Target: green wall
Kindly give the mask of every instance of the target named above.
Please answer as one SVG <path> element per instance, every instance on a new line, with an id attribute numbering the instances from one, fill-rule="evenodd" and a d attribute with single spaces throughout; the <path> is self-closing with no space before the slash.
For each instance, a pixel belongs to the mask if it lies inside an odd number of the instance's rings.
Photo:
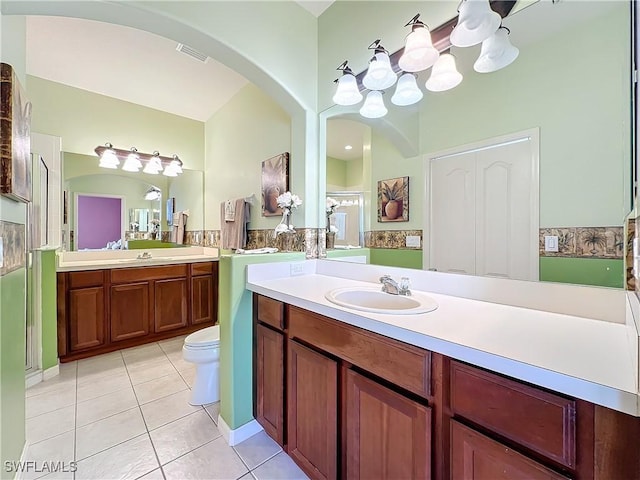
<path id="1" fill-rule="evenodd" d="M 326 157 L 326 173 L 327 191 L 337 191 L 346 190 L 348 184 L 347 175 L 348 162 L 332 157 Z"/>
<path id="2" fill-rule="evenodd" d="M 422 255 L 422 250 L 393 249 L 370 248 L 370 264 L 409 268 L 422 269 L 422 264 L 423 260 Z"/>
<path id="3" fill-rule="evenodd" d="M 161 111 L 32 76 L 27 76 L 27 89 L 33 105 L 32 120 L 32 131 L 63 137 L 63 151 L 95 156 L 94 148 L 107 142 L 111 143 L 117 148 L 127 149 L 134 146 L 141 152 L 150 153 L 157 149 L 162 155 L 178 154 L 186 168 L 202 170 L 204 163 L 204 123 Z"/>
<path id="4" fill-rule="evenodd" d="M 251 207 L 251 229 L 274 228 L 281 219 L 276 217 L 262 217 L 261 212 L 261 163 L 269 158 L 284 152 L 291 152 L 291 118 L 286 112 L 254 85 L 249 84 L 241 89 L 236 95 L 207 121 L 205 128 L 206 147 L 205 190 L 205 229 L 220 229 L 220 205 L 223 201 L 255 194 L 257 199 Z M 303 202 L 315 202 L 315 199 L 305 198 L 302 192 L 305 186 L 292 181 L 296 171 L 304 171 L 305 158 L 291 155 L 289 165 L 290 190 L 294 193 L 301 195 Z M 292 219 L 293 225 L 300 227 L 305 226 L 303 212 L 294 212 Z"/>
<path id="5" fill-rule="evenodd" d="M 544 281 L 590 285 L 607 287 L 622 288 L 624 284 L 625 277 L 623 264 L 623 260 L 611 259 L 606 259 L 547 257 L 540 257 L 540 280 Z"/>

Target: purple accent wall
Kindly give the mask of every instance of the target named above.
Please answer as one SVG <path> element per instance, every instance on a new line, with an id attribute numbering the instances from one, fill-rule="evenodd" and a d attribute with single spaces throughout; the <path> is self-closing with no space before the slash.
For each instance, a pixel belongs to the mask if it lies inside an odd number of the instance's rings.
<path id="1" fill-rule="evenodd" d="M 77 199 L 78 223 L 76 226 L 77 250 L 89 248 L 93 249 L 104 248 L 109 241 L 116 241 L 121 238 L 122 230 L 121 232 L 122 221 L 121 217 L 122 207 L 120 198 L 113 198 L 83 195 L 78 195 Z"/>

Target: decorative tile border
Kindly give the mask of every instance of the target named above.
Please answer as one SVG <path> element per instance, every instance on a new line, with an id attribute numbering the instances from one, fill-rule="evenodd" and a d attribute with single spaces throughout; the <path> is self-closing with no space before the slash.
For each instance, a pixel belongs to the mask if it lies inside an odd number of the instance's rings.
<path id="1" fill-rule="evenodd" d="M 419 236 L 421 240 L 420 244 L 423 244 L 423 230 L 377 230 L 375 231 L 368 231 L 364 233 L 364 243 L 366 248 L 404 249 L 413 250 L 419 250 L 423 247 L 406 247 L 406 236 Z"/>
<path id="2" fill-rule="evenodd" d="M 637 282 L 633 274 L 633 240 L 636 234 L 636 218 L 627 218 L 625 237 L 626 242 L 625 247 L 626 290 L 635 291 Z"/>
<path id="3" fill-rule="evenodd" d="M 611 226 L 609 227 L 570 227 L 542 228 L 539 232 L 539 256 L 544 257 L 594 258 L 617 259 L 623 259 L 624 239 L 623 226 Z M 546 252 L 544 246 L 544 236 L 558 236 L 558 252 Z"/>
<path id="4" fill-rule="evenodd" d="M 2 267 L 0 267 L 0 277 L 18 269 L 26 267 L 26 229 L 25 225 L 0 220 L 0 236 L 3 240 Z"/>

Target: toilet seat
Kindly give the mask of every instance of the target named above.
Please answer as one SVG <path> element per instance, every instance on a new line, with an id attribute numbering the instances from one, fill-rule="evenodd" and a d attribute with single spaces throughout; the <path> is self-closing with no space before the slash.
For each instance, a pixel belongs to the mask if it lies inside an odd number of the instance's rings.
<path id="1" fill-rule="evenodd" d="M 219 333 L 219 324 L 214 326 L 208 327 L 197 331 L 187 336 L 184 341 L 184 347 L 190 349 L 204 349 L 219 346 L 220 342 Z"/>

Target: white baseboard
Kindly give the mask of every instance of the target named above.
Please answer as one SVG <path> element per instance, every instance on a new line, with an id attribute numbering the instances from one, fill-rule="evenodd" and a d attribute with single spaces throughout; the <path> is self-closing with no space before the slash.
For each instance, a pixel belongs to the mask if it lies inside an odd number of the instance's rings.
<path id="1" fill-rule="evenodd" d="M 235 429 L 231 429 L 226 423 L 221 415 L 218 415 L 218 428 L 224 438 L 230 446 L 234 446 L 255 435 L 264 429 L 255 419 Z"/>
<path id="2" fill-rule="evenodd" d="M 59 368 L 59 364 L 56 364 L 56 365 L 47 369 L 43 371 L 42 376 L 43 380 L 48 380 L 54 377 L 59 375 L 60 371 Z"/>
<path id="3" fill-rule="evenodd" d="M 38 371 L 27 374 L 25 378 L 25 388 L 29 388 L 43 381 L 43 373 L 40 369 Z"/>

